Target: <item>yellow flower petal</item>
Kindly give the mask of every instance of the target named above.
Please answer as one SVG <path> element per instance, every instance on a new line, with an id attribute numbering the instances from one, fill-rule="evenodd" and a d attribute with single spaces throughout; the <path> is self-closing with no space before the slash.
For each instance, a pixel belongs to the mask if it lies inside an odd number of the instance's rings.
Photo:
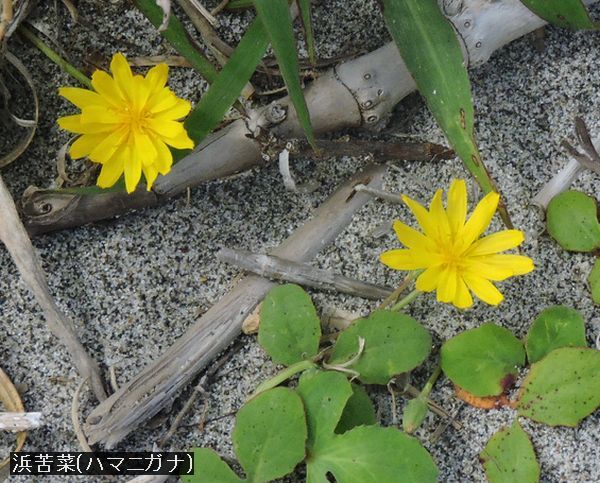
<path id="1" fill-rule="evenodd" d="M 393 228 L 396 234 L 399 241 L 404 245 L 409 248 L 414 248 L 423 247 L 426 245 L 431 245 L 431 243 L 427 237 L 418 231 L 412 228 L 397 220 L 393 224 Z"/>
<path id="2" fill-rule="evenodd" d="M 92 85 L 98 94 L 114 107 L 118 107 L 122 105 L 125 99 L 116 84 L 113 78 L 107 73 L 97 69 L 92 76 Z"/>
<path id="3" fill-rule="evenodd" d="M 498 305 L 504 298 L 497 288 L 488 280 L 482 277 L 468 274 L 465 274 L 463 278 L 469 289 L 481 300 L 491 305 Z"/>
<path id="4" fill-rule="evenodd" d="M 93 149 L 89 155 L 90 160 L 103 164 L 113 157 L 116 152 L 122 145 L 126 138 L 127 134 L 126 130 L 120 129 L 107 134 L 101 142 Z"/>
<path id="5" fill-rule="evenodd" d="M 504 254 L 498 254 L 496 255 L 492 255 L 481 257 L 482 262 L 489 266 L 506 269 L 512 271 L 511 276 L 522 275 L 529 273 L 534 270 L 535 267 L 532 259 L 528 257 L 520 255 Z"/>
<path id="6" fill-rule="evenodd" d="M 458 277 L 455 299 L 452 302 L 456 307 L 461 309 L 465 309 L 473 305 L 473 300 L 470 292 L 467 286 L 462 277 Z"/>
<path id="7" fill-rule="evenodd" d="M 455 298 L 458 280 L 458 276 L 456 270 L 449 268 L 445 268 L 440 275 L 438 284 L 437 289 L 437 300 L 441 302 L 447 303 L 452 302 Z"/>
<path id="8" fill-rule="evenodd" d="M 165 175 L 170 171 L 173 161 L 172 153 L 165 143 L 159 139 L 151 138 L 152 141 L 157 152 L 156 163 L 157 170 L 160 174 Z"/>
<path id="9" fill-rule="evenodd" d="M 165 87 L 168 78 L 169 68 L 166 63 L 160 63 L 150 69 L 146 75 L 146 83 L 152 95 Z"/>
<path id="10" fill-rule="evenodd" d="M 486 229 L 489 225 L 496 211 L 500 198 L 498 193 L 490 192 L 479 202 L 469 219 L 466 223 L 463 230 L 461 240 L 464 246 L 468 246 L 480 236 Z"/>
<path id="11" fill-rule="evenodd" d="M 58 90 L 60 95 L 68 100 L 77 107 L 81 108 L 92 105 L 102 106 L 106 106 L 106 102 L 104 100 L 98 93 L 85 89 L 73 87 L 62 87 Z"/>
<path id="12" fill-rule="evenodd" d="M 409 197 L 405 195 L 401 197 L 405 203 L 413 213 L 419 224 L 423 230 L 426 236 L 430 238 L 435 238 L 437 232 L 437 228 L 434 221 L 431 216 L 428 210 L 423 206 L 419 203 Z"/>
<path id="13" fill-rule="evenodd" d="M 96 146 L 104 139 L 105 135 L 101 133 L 102 134 L 84 134 L 74 141 L 69 150 L 69 155 L 74 159 L 78 159 L 89 155 Z"/>
<path id="14" fill-rule="evenodd" d="M 440 189 L 436 191 L 431 203 L 429 211 L 430 216 L 437 228 L 437 238 L 440 243 L 445 243 L 450 240 L 451 232 L 447 215 L 442 203 L 442 199 L 443 191 Z"/>
<path id="15" fill-rule="evenodd" d="M 147 191 L 151 191 L 152 186 L 158 175 L 158 172 L 154 165 L 149 165 L 147 166 L 142 166 L 142 169 L 146 180 L 147 190 Z"/>
<path id="16" fill-rule="evenodd" d="M 110 66 L 110 69 L 113 75 L 116 85 L 124 99 L 131 99 L 132 81 L 133 75 L 130 67 L 122 53 L 118 53 L 113 56 Z"/>
<path id="17" fill-rule="evenodd" d="M 450 227 L 454 236 L 456 236 L 465 223 L 467 211 L 467 190 L 465 181 L 461 179 L 457 180 L 453 180 L 448 192 L 447 211 Z"/>
<path id="18" fill-rule="evenodd" d="M 136 155 L 133 150 L 127 149 L 124 155 L 125 162 L 124 163 L 124 169 L 125 177 L 126 189 L 128 193 L 132 193 L 135 189 L 141 178 L 142 172 L 142 165 L 140 157 Z"/>
<path id="19" fill-rule="evenodd" d="M 194 141 L 189 137 L 187 132 L 183 128 L 179 135 L 171 138 L 163 138 L 163 141 L 167 144 L 177 149 L 194 149 Z"/>
<path id="20" fill-rule="evenodd" d="M 124 170 L 123 153 L 121 149 L 121 152 L 117 153 L 109 160 L 103 164 L 102 169 L 96 183 L 100 188 L 108 188 L 114 185 L 122 175 Z"/>
<path id="21" fill-rule="evenodd" d="M 413 250 L 397 249 L 385 252 L 380 255 L 381 262 L 393 269 L 402 270 L 413 270 L 425 268 L 434 265 L 438 261 L 436 257 L 430 256 L 426 253 Z"/>
<path id="22" fill-rule="evenodd" d="M 181 99 L 176 99 L 176 103 L 171 107 L 162 111 L 154 113 L 157 119 L 174 120 L 180 119 L 188 115 L 191 109 L 191 103 L 185 100 Z"/>
<path id="23" fill-rule="evenodd" d="M 114 129 L 112 126 L 106 124 L 90 123 L 83 123 L 81 120 L 81 114 L 66 116 L 57 119 L 58 125 L 63 129 L 78 134 L 91 134 L 110 131 Z"/>
<path id="24" fill-rule="evenodd" d="M 485 278 L 492 281 L 501 281 L 513 276 L 513 271 L 509 268 L 486 263 L 486 257 L 481 257 L 476 259 L 470 258 L 465 262 L 466 268 L 462 269 L 462 274 L 468 274 Z"/>
<path id="25" fill-rule="evenodd" d="M 524 240 L 524 235 L 522 231 L 518 230 L 504 230 L 499 232 L 489 235 L 473 243 L 467 253 L 470 256 L 474 256 L 487 255 L 504 251 L 519 246 Z"/>
<path id="26" fill-rule="evenodd" d="M 436 289 L 438 285 L 441 274 L 444 268 L 440 265 L 435 265 L 428 268 L 417 278 L 416 283 L 416 289 L 420 291 L 426 292 L 430 292 Z"/>
<path id="27" fill-rule="evenodd" d="M 90 123 L 105 124 L 114 125 L 119 124 L 119 120 L 115 112 L 111 110 L 104 107 L 96 106 L 87 106 L 82 108 L 81 119 L 82 123 Z"/>
<path id="28" fill-rule="evenodd" d="M 170 89 L 164 88 L 153 94 L 151 98 L 149 98 L 146 106 L 153 115 L 164 110 L 169 109 L 175 105 L 178 99 Z"/>
<path id="29" fill-rule="evenodd" d="M 184 130 L 183 123 L 175 121 L 160 120 L 151 118 L 146 121 L 147 127 L 156 135 L 162 138 L 174 138 L 180 135 Z"/>
<path id="30" fill-rule="evenodd" d="M 146 134 L 140 133 L 134 133 L 134 151 L 136 156 L 138 156 L 141 161 L 143 166 L 149 166 L 154 164 L 156 160 L 157 155 L 157 151 L 154 145 L 150 139 Z"/>

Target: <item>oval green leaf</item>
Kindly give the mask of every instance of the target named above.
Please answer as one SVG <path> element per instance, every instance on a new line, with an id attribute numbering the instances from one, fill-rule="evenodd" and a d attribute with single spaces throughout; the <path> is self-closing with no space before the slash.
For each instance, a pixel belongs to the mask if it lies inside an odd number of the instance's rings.
<path id="1" fill-rule="evenodd" d="M 258 340 L 260 344 L 274 361 L 279 364 L 290 365 L 315 356 L 318 352 L 321 333 L 320 321 L 309 295 L 299 286 L 292 284 L 287 284 L 274 287 L 268 294 L 261 305 Z"/>
<path id="2" fill-rule="evenodd" d="M 217 453 L 210 449 L 206 448 L 193 448 L 194 458 L 194 476 L 181 475 L 181 479 L 183 483 L 237 483 L 242 481 L 220 457 Z"/>
<path id="3" fill-rule="evenodd" d="M 562 27 L 570 28 L 575 30 L 582 29 L 594 29 L 598 26 L 593 22 L 587 9 L 581 0 L 520 0 L 525 6 L 537 15 L 552 24 Z"/>
<path id="4" fill-rule="evenodd" d="M 541 312 L 535 320 L 532 325 L 527 336 L 526 347 L 528 361 L 531 363 L 537 362 L 553 350 L 557 348 L 570 346 L 579 347 L 586 347 L 585 330 L 583 319 L 579 312 L 574 309 L 561 305 L 548 308 Z"/>
<path id="5" fill-rule="evenodd" d="M 352 383 L 352 394 L 345 406 L 341 417 L 335 430 L 336 434 L 341 434 L 355 427 L 365 425 L 374 425 L 377 421 L 374 406 L 369 396 L 363 386 Z"/>
<path id="6" fill-rule="evenodd" d="M 600 403 L 600 351 L 588 348 L 560 348 L 553 351 L 540 361 L 532 365 L 531 369 L 524 382 L 517 401 L 517 408 L 520 415 L 525 416 L 535 421 L 554 426 L 561 425 L 574 427 L 584 418 L 596 410 Z"/>
<path id="7" fill-rule="evenodd" d="M 478 397 L 495 396 L 502 394 L 512 383 L 517 373 L 517 367 L 525 364 L 525 350 L 522 343 L 508 330 L 491 323 L 487 323 L 478 328 L 465 331 L 444 343 L 441 349 L 441 365 L 444 372 L 451 381 L 463 389 Z"/>
<path id="8" fill-rule="evenodd" d="M 539 481 L 540 469 L 533 446 L 527 434 L 522 428 L 517 420 L 512 426 L 503 428 L 493 435 L 480 455 L 489 483 L 535 483 Z"/>
<path id="9" fill-rule="evenodd" d="M 411 434 L 423 423 L 428 413 L 428 407 L 426 398 L 418 397 L 411 400 L 409 400 L 404 409 L 402 419 L 403 428 L 406 433 Z"/>
<path id="10" fill-rule="evenodd" d="M 422 363 L 429 354 L 431 349 L 431 336 L 424 327 L 411 317 L 405 314 L 392 311 L 381 310 L 373 312 L 368 318 L 358 320 L 340 334 L 334 347 L 329 363 L 333 365 L 345 363 L 356 357 L 359 349 L 359 338 L 363 338 L 365 343 L 363 352 L 349 368 L 358 372 L 360 381 L 369 384 L 387 384 L 392 377 L 401 373 L 410 371 Z"/>
<path id="11" fill-rule="evenodd" d="M 437 481 L 438 470 L 432 458 L 418 440 L 401 432 L 395 428 L 384 428 L 377 426 L 360 426 L 334 438 L 311 454 L 307 462 L 307 483 L 328 482 L 327 473 L 332 473 L 337 483 L 397 482 L 432 483 Z"/>
<path id="12" fill-rule="evenodd" d="M 298 463 L 304 459 L 307 430 L 304 408 L 301 398 L 293 391 L 287 388 L 278 387 L 262 393 L 249 401 L 238 411 L 235 427 L 233 431 L 233 443 L 236 454 L 250 481 L 269 481 L 283 476 L 291 472 Z"/>
<path id="13" fill-rule="evenodd" d="M 560 194 L 550 201 L 547 211 L 547 228 L 550 235 L 566 250 L 580 252 L 588 252 L 600 248 L 600 226 L 598 222 L 596 201 L 590 196 L 578 191 L 571 190 Z"/>
<path id="14" fill-rule="evenodd" d="M 596 259 L 596 260 L 588 278 L 588 282 L 590 287 L 592 298 L 595 304 L 600 305 L 600 259 Z"/>

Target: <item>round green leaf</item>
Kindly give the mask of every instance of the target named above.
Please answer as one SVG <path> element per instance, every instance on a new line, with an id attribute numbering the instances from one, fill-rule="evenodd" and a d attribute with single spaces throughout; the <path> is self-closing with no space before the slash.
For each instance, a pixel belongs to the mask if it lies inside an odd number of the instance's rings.
<path id="1" fill-rule="evenodd" d="M 432 458 L 418 440 L 390 427 L 384 428 L 377 426 L 360 426 L 334 438 L 311 454 L 307 462 L 307 482 L 327 482 L 326 473 L 332 473 L 337 483 L 370 483 L 397 482 L 432 483 L 437 481 L 438 470 Z"/>
<path id="2" fill-rule="evenodd" d="M 478 328 L 465 331 L 444 343 L 441 350 L 441 365 L 444 372 L 450 379 L 454 383 L 477 397 L 494 396 L 502 394 L 512 383 L 517 373 L 517 367 L 525 364 L 525 351 L 522 343 L 508 330 L 491 323 L 487 323 Z"/>
<path id="3" fill-rule="evenodd" d="M 576 426 L 581 420 L 593 412 L 600 404 L 600 351 L 588 348 L 568 348 L 555 349 L 539 362 L 533 364 L 529 373 L 525 380 L 517 401 L 517 407 L 519 414 L 539 422 L 550 425 Z"/>
<path id="4" fill-rule="evenodd" d="M 181 479 L 183 483 L 238 483 L 242 481 L 220 457 L 213 450 L 206 448 L 193 448 L 194 458 L 194 475 L 190 476 L 182 475 Z"/>
<path id="5" fill-rule="evenodd" d="M 431 345 L 431 337 L 425 328 L 414 319 L 406 314 L 390 311 L 380 310 L 372 313 L 370 317 L 356 321 L 339 335 L 333 350 L 329 364 L 342 364 L 352 359 L 357 355 L 359 348 L 359 337 L 365 340 L 364 351 L 350 367 L 359 373 L 359 378 L 363 383 L 374 384 L 386 384 L 394 376 L 411 370 L 421 364 L 430 353 Z"/>
<path id="6" fill-rule="evenodd" d="M 262 393 L 252 399 L 239 410 L 233 432 L 233 444 L 240 463 L 251 481 L 269 481 L 283 476 L 291 472 L 298 463 L 304 459 L 307 430 L 304 409 L 301 398 L 293 391 L 287 388 L 279 387 Z"/>
<path id="7" fill-rule="evenodd" d="M 533 446 L 527 434 L 522 428 L 517 420 L 511 427 L 506 427 L 494 434 L 480 455 L 489 483 L 535 483 L 539 481 L 540 469 Z"/>
<path id="8" fill-rule="evenodd" d="M 570 346 L 581 347 L 586 347 L 585 330 L 583 319 L 579 312 L 571 308 L 564 306 L 554 306 L 546 309 L 539 314 L 532 325 L 527 336 L 526 345 L 527 356 L 530 363 L 536 362 L 544 357 L 553 350 L 557 348 Z"/>
<path id="9" fill-rule="evenodd" d="M 588 283 L 589 281 L 592 297 L 595 304 L 600 305 L 600 258 L 596 260 L 594 266 L 588 278 Z"/>
<path id="10" fill-rule="evenodd" d="M 363 425 L 371 425 L 376 424 L 376 416 L 372 401 L 362 385 L 352 384 L 352 394 L 345 406 L 340 420 L 337 425 L 335 432 L 341 434 L 355 427 Z"/>
<path id="11" fill-rule="evenodd" d="M 279 364 L 290 365 L 315 356 L 318 352 L 319 343 L 321 335 L 320 319 L 308 294 L 299 285 L 287 284 L 273 288 L 266 297 L 261 306 L 258 340 L 260 344 L 274 361 Z"/>
<path id="12" fill-rule="evenodd" d="M 547 213 L 547 226 L 549 234 L 566 250 L 581 252 L 588 252 L 600 248 L 600 226 L 598 222 L 596 201 L 591 197 L 581 192 L 571 190 L 560 194 L 552 199 L 548 206 Z"/>

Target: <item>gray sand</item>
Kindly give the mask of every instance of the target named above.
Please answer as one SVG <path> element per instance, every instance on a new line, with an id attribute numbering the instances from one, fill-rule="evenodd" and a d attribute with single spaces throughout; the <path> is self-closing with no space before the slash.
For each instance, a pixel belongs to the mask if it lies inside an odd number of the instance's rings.
<path id="1" fill-rule="evenodd" d="M 215 252 L 223 245 L 263 252 L 277 245 L 317 207 L 335 187 L 364 164 L 365 159 L 344 158 L 318 162 L 303 158 L 292 161 L 297 182 L 316 182 L 319 187 L 311 195 L 286 192 L 275 165 L 258 169 L 233 179 L 211 182 L 193 190 L 189 204 L 182 197 L 111 222 L 43 236 L 34 240 L 58 303 L 77 323 L 79 335 L 94 357 L 106 366 L 114 366 L 119 380 L 124 381 L 156 358 L 206 310 L 231 288 L 238 271 L 216 261 Z M 592 256 L 567 254 L 540 231 L 542 225 L 528 205 L 535 192 L 567 161 L 558 144 L 565 137 L 572 139 L 573 116 L 583 114 L 594 134 L 600 133 L 599 33 L 577 33 L 549 28 L 544 53 L 538 53 L 526 38 L 517 41 L 495 54 L 487 64 L 471 72 L 478 119 L 477 134 L 484 158 L 506 197 L 515 224 L 529 234 L 523 250 L 536 261 L 536 272 L 500 284 L 507 300 L 497 309 L 478 304 L 466 313 L 436 303 L 433 296 L 422 296 L 407 310 L 426 325 L 438 342 L 487 321 L 495 321 L 522 337 L 536 314 L 549 305 L 562 303 L 580 310 L 586 320 L 588 341 L 592 344 L 600 329 L 600 318 L 584 283 L 593 263 Z M 79 449 L 69 418 L 70 404 L 79 379 L 65 351 L 48 331 L 41 314 L 19 277 L 6 251 L 0 250 L 1 365 L 14 381 L 26 388 L 23 397 L 27 410 L 44 412 L 46 426 L 28 435 L 27 451 L 58 451 Z M 234 418 L 229 415 L 240 407 L 256 385 L 277 371 L 252 337 L 243 336 L 243 347 L 233 354 L 210 388 L 204 432 L 198 429 L 205 403 L 199 399 L 167 449 L 180 450 L 203 444 L 232 457 L 230 438 Z M 36 139 L 25 155 L 2 173 L 17 199 L 28 185 L 49 186 L 55 177 L 55 153 L 69 136 L 55 126 L 55 118 L 74 109 L 56 95 L 56 86 L 76 84 L 40 54 L 15 38 L 10 46 L 31 69 L 42 100 L 42 118 Z M 77 64 L 83 56 L 97 51 L 108 57 L 117 49 L 130 56 L 160 54 L 170 51 L 142 17 L 124 3 L 80 1 L 80 13 L 93 22 L 96 33 L 71 24 L 63 10 L 60 40 Z M 375 239 L 372 229 L 393 218 L 412 220 L 406 208 L 373 201 L 361 210 L 345 232 L 315 260 L 315 265 L 381 284 L 397 285 L 404 275 L 387 269 L 377 261 L 378 253 L 398 245 L 392 234 Z M 600 482 L 600 415 L 597 411 L 577 428 L 551 428 L 523 421 L 533 440 L 542 468 L 542 482 Z M 507 409 L 486 412 L 463 406 L 458 415 L 464 430 L 447 429 L 436 444 L 425 443 L 442 471 L 440 481 L 485 481 L 477 456 L 493 432 L 512 421 L 516 413 Z M 347 54 L 381 45 L 387 37 L 379 14 L 370 0 L 335 1 L 315 11 L 320 53 L 324 56 Z M 437 187 L 447 187 L 452 178 L 467 176 L 458 160 L 431 163 L 401 162 L 386 178 L 386 188 L 428 201 Z M 402 102 L 381 138 L 399 136 L 442 142 L 444 138 L 418 96 L 414 95 Z M 122 442 L 118 450 L 151 450 L 191 392 L 189 386 L 169 411 Z M 171 84 L 177 93 L 196 102 L 205 84 L 189 69 L 173 69 Z M 313 293 L 319 311 L 334 306 L 365 314 L 376 304 L 351 297 Z M 447 380 L 441 380 L 432 396 L 451 412 L 460 407 Z M 248 15 L 225 17 L 223 31 L 232 43 L 247 25 Z M 374 388 L 372 394 L 385 421 L 391 421 L 391 403 L 383 390 Z M 598 195 L 598 178 L 583 174 L 576 187 Z M 37 11 L 36 19 L 53 31 L 56 13 Z M 425 441 L 440 421 L 432 416 L 419 434 Z M 423 383 L 432 364 L 414 374 L 415 386 Z M 94 406 L 90 394 L 82 396 L 82 410 L 85 415 Z M 6 450 L 10 439 L 0 434 L 0 449 Z M 471 192 L 480 195 L 470 178 Z M 43 481 L 66 481 L 58 476 Z"/>

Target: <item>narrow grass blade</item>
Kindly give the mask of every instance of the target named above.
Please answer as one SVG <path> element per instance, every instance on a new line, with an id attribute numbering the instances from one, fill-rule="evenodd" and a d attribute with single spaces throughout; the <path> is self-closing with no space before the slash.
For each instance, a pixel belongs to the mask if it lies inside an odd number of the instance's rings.
<path id="1" fill-rule="evenodd" d="M 225 8 L 228 10 L 232 11 L 239 10 L 244 10 L 248 9 L 253 8 L 254 5 L 253 0 L 231 0 L 227 5 Z"/>
<path id="2" fill-rule="evenodd" d="M 288 0 L 255 0 L 255 7 L 260 18 L 269 37 L 291 100 L 296 111 L 300 123 L 310 144 L 316 151 L 316 145 L 309 114 L 300 83 L 299 72 L 299 66 L 291 16 L 289 10 Z"/>
<path id="3" fill-rule="evenodd" d="M 450 143 L 485 193 L 498 190 L 483 163 L 474 138 L 474 112 L 468 75 L 464 62 L 460 46 L 453 28 L 440 11 L 437 0 L 383 0 L 383 14 L 389 30 L 403 58 L 428 106 L 438 123 L 445 133 Z M 512 226 L 506 210 L 503 205 L 499 210 L 506 225 Z"/>
<path id="4" fill-rule="evenodd" d="M 189 61 L 193 68 L 197 70 L 209 83 L 213 83 L 218 74 L 212 63 L 204 56 L 199 47 L 190 37 L 186 31 L 183 25 L 175 15 L 171 13 L 170 19 L 167 28 L 161 33 L 179 53 Z M 157 28 L 161 25 L 163 18 L 163 10 L 157 4 L 155 0 L 133 0 L 136 6 L 150 21 Z"/>
<path id="5" fill-rule="evenodd" d="M 258 17 L 252 23 L 244 35 L 230 58 L 206 93 L 202 97 L 196 107 L 187 118 L 185 125 L 190 137 L 198 144 L 216 127 L 236 100 L 249 80 L 263 56 L 269 44 L 268 36 L 261 21 Z"/>
<path id="6" fill-rule="evenodd" d="M 311 9 L 311 0 L 298 0 L 298 5 L 304 31 L 308 54 L 311 65 L 316 66 L 316 52 L 314 34 L 312 26 Z"/>
<path id="7" fill-rule="evenodd" d="M 598 29 L 600 25 L 592 20 L 587 9 L 581 0 L 520 0 L 525 6 L 537 15 L 550 23 L 561 27 L 570 28 L 574 30 L 585 29 Z"/>

